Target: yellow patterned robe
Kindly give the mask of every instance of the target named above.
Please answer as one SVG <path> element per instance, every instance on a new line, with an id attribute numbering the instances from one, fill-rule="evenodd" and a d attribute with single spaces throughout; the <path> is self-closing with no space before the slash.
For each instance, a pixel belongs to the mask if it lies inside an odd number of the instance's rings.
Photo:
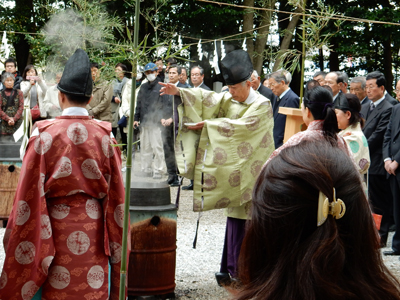
<path id="1" fill-rule="evenodd" d="M 271 104 L 269 100 L 251 89 L 248 99 L 242 104 L 234 100 L 229 92 L 217 93 L 200 89 L 179 89 L 183 104 L 178 107 L 179 117 L 179 126 L 175 149 L 177 162 L 180 174 L 185 177 L 194 180 L 193 211 L 199 211 L 226 208 L 226 215 L 233 218 L 246 219 L 252 198 L 252 190 L 258 175 L 263 165 L 274 149 L 273 134 L 273 117 Z M 185 124 L 206 121 L 201 131 L 189 130 Z"/>

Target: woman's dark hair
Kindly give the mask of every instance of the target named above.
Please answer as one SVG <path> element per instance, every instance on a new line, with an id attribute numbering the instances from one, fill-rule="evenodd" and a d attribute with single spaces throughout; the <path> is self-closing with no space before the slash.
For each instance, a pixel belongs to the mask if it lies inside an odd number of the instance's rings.
<path id="1" fill-rule="evenodd" d="M 38 73 L 36 69 L 33 65 L 29 64 L 31 65 L 27 65 L 24 70 L 22 74 L 23 81 L 24 79 L 26 82 L 27 78 L 26 80 L 27 73 L 29 70 L 34 69 L 34 70 L 36 74 L 37 77 L 38 75 Z"/>
<path id="2" fill-rule="evenodd" d="M 309 99 L 309 91 L 318 86 L 320 86 L 319 82 L 315 80 L 309 80 L 305 85 L 304 94 L 304 98 Z"/>
<path id="3" fill-rule="evenodd" d="M 115 66 L 115 68 L 120 67 L 122 70 L 124 74 L 127 70 L 127 66 L 125 64 L 119 63 Z"/>
<path id="4" fill-rule="evenodd" d="M 319 82 L 315 80 L 309 80 L 306 84 L 306 89 L 304 90 L 308 91 L 318 86 L 320 86 Z"/>
<path id="5" fill-rule="evenodd" d="M 303 102 L 305 107 L 309 109 L 315 120 L 323 120 L 323 133 L 325 138 L 333 145 L 337 145 L 337 137 L 336 135 L 339 131 L 337 120 L 333 105 L 333 99 L 332 95 L 329 91 L 322 87 L 317 86 L 308 91 L 307 99 L 305 96 Z"/>
<path id="6" fill-rule="evenodd" d="M 350 109 L 338 108 L 345 112 L 350 110 L 351 116 L 349 120 L 349 126 L 351 126 L 359 122 L 360 122 L 361 128 L 365 127 L 364 126 L 365 120 L 360 116 L 361 106 L 360 101 L 356 95 L 348 93 L 346 93 L 345 96 L 348 102 L 348 105 Z"/>
<path id="7" fill-rule="evenodd" d="M 295 146 L 284 149 L 263 168 L 257 180 L 253 193 L 253 201 L 251 217 L 246 226 L 246 232 L 239 259 L 239 270 L 238 277 L 241 283 L 236 300 L 252 299 L 257 300 L 328 300 L 339 299 L 354 300 L 400 299 L 399 283 L 384 265 L 380 253 L 378 236 L 368 203 L 361 184 L 361 179 L 350 158 L 343 150 L 323 141 L 304 141 Z M 333 196 L 333 187 L 336 191 L 336 197 L 345 203 L 346 211 L 343 217 L 337 220 L 329 215 L 325 223 L 318 227 L 317 220 L 318 197 L 320 191 L 326 195 L 331 203 Z"/>

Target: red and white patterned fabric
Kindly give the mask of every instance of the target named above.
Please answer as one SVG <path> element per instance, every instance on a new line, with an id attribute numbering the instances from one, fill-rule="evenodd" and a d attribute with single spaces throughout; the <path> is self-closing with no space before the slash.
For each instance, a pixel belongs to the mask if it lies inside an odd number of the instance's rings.
<path id="1" fill-rule="evenodd" d="M 323 120 L 315 120 L 309 123 L 308 128 L 304 131 L 299 132 L 289 138 L 287 142 L 273 152 L 265 164 L 268 164 L 270 160 L 276 156 L 284 149 L 299 144 L 303 140 L 324 140 L 323 129 Z M 349 152 L 346 144 L 343 138 L 337 135 L 338 147 L 342 149 L 354 160 L 352 156 Z"/>
<path id="2" fill-rule="evenodd" d="M 88 116 L 61 116 L 52 121 L 38 122 L 39 135 L 31 137 L 24 159 L 13 208 L 4 237 L 6 256 L 0 280 L 0 299 L 15 300 L 20 299 L 27 300 L 32 298 L 40 287 L 42 287 L 42 299 L 72 299 L 108 299 L 108 262 L 111 262 L 111 292 L 110 299 L 118 299 L 119 288 L 124 200 L 124 185 L 120 169 L 121 161 L 119 148 L 109 145 L 117 142 L 110 138 L 111 124 L 94 120 Z"/>

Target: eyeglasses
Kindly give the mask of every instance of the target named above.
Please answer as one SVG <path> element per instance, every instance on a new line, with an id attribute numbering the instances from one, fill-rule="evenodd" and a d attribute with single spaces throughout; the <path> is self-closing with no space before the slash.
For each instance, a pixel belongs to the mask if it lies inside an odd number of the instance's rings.
<path id="1" fill-rule="evenodd" d="M 199 73 L 192 73 L 191 76 L 199 77 L 202 75 Z"/>

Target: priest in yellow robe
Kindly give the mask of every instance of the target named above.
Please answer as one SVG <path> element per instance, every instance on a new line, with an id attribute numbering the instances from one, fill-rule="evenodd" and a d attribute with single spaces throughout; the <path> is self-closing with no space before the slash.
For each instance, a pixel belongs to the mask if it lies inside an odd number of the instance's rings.
<path id="1" fill-rule="evenodd" d="M 175 146 L 175 153 L 180 175 L 194 180 L 194 186 L 193 207 L 194 211 L 204 211 L 214 209 L 225 209 L 227 219 L 225 242 L 220 272 L 216 273 L 218 283 L 228 284 L 236 276 L 238 256 L 245 231 L 245 223 L 251 206 L 252 192 L 256 179 L 263 165 L 274 149 L 273 132 L 273 114 L 270 100 L 266 98 L 251 88 L 251 75 L 254 70 L 248 53 L 242 50 L 233 50 L 221 62 L 222 75 L 229 88 L 229 92 L 218 93 L 201 89 L 194 89 L 178 88 L 174 85 L 162 83 L 162 94 L 181 96 L 182 104 L 178 106 L 179 118 L 178 129 Z"/>

